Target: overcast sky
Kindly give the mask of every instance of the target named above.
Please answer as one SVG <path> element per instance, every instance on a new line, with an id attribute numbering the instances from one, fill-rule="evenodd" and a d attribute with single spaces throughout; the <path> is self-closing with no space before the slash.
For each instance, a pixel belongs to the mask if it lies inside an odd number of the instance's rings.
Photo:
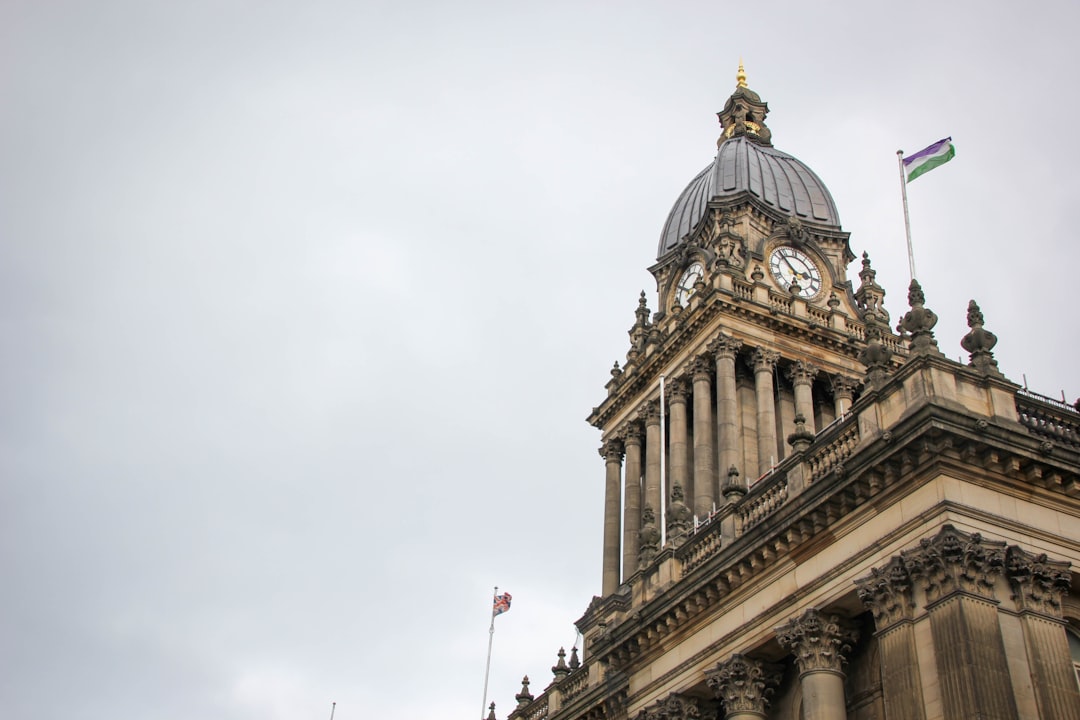
<path id="1" fill-rule="evenodd" d="M 685 184 L 714 157 L 720 110 L 744 57 L 750 86 L 769 102 L 774 144 L 810 165 L 831 189 L 854 252 L 870 251 L 895 322 L 906 309 L 907 268 L 896 156 L 952 134 L 958 157 L 909 188 L 916 260 L 943 352 L 957 358 L 969 298 L 980 301 L 1006 376 L 1048 395 L 1076 398 L 1079 172 L 1078 3 L 869 3 L 563 2 L 63 2 L 0 0 L 0 679 L 0 715 L 9 718 L 285 720 L 335 718 L 475 718 L 480 713 L 492 586 L 514 593 L 513 610 L 497 619 L 489 697 L 504 718 L 526 672 L 540 692 L 560 646 L 575 643 L 575 621 L 600 587 L 603 464 L 585 415 L 602 400 L 611 362 L 624 359 L 639 290 L 656 291 L 648 272 L 666 214 Z"/>

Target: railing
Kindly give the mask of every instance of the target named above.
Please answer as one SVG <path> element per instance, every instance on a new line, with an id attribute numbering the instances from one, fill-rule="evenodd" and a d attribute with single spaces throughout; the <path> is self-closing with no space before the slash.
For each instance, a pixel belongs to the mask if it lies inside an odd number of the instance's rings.
<path id="1" fill-rule="evenodd" d="M 829 313 L 813 307 L 807 307 L 807 315 L 808 319 L 824 327 L 829 327 L 830 323 L 830 318 Z"/>
<path id="2" fill-rule="evenodd" d="M 749 301 L 753 299 L 753 284 L 737 279 L 733 279 L 733 292 L 735 296 L 741 299 Z"/>
<path id="3" fill-rule="evenodd" d="M 790 314 L 792 313 L 793 301 L 791 296 L 782 296 L 770 291 L 769 296 L 769 302 L 771 309 L 779 313 Z"/>
<path id="4" fill-rule="evenodd" d="M 692 570 L 717 553 L 721 549 L 722 539 L 722 522 L 717 518 L 704 525 L 699 525 L 690 539 L 678 549 L 677 553 L 682 565 L 682 570 L 684 574 Z"/>
<path id="5" fill-rule="evenodd" d="M 572 673 L 558 686 L 564 703 L 580 695 L 589 685 L 589 677 L 588 666 L 583 666 L 576 671 Z"/>
<path id="6" fill-rule="evenodd" d="M 1080 447 L 1080 412 L 1066 403 L 1026 390 L 1019 390 L 1016 397 L 1016 405 L 1019 419 L 1032 433 L 1051 440 L 1075 447 Z"/>
<path id="7" fill-rule="evenodd" d="M 826 475 L 850 456 L 860 440 L 857 418 L 853 415 L 849 415 L 840 422 L 832 424 L 822 432 L 828 431 L 836 433 L 835 437 L 814 451 L 808 456 L 806 461 L 810 469 L 809 483 L 815 482 Z"/>
<path id="8" fill-rule="evenodd" d="M 788 496 L 788 486 L 786 473 L 773 473 L 757 483 L 752 494 L 747 496 L 740 504 L 736 516 L 736 532 L 740 534 L 748 530 L 770 515 L 785 502 Z"/>

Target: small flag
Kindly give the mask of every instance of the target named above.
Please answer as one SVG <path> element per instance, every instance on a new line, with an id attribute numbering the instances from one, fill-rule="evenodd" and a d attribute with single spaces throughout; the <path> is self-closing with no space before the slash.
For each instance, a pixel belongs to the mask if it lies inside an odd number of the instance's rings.
<path id="1" fill-rule="evenodd" d="M 493 608 L 493 617 L 508 611 L 510 608 L 512 596 L 508 593 L 496 595 L 495 594 Z"/>
<path id="2" fill-rule="evenodd" d="M 908 157 L 903 157 L 903 165 L 906 175 L 906 181 L 910 182 L 921 175 L 951 160 L 955 155 L 955 148 L 950 137 L 939 141 L 924 149 Z"/>

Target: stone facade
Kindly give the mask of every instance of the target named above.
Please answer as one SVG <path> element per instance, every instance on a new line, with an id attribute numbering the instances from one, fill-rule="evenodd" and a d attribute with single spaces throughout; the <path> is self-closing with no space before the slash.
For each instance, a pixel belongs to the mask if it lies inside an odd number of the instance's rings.
<path id="1" fill-rule="evenodd" d="M 895 334 L 869 259 L 864 253 L 857 287 L 846 276 L 854 257 L 826 189 L 807 167 L 775 149 L 764 121 L 768 108 L 741 77 L 720 116 L 723 132 L 706 203 L 683 201 L 702 184 L 697 177 L 673 210 L 699 214 L 668 219 L 654 273 L 661 305 L 654 314 L 640 297 L 625 362 L 612 370 L 606 396 L 588 418 L 602 433 L 605 490 L 601 589 L 576 624 L 584 637 L 581 659 L 559 670 L 546 690 L 535 697 L 523 688 L 513 720 L 678 720 L 684 718 L 835 720 L 1029 719 L 1080 720 L 1080 690 L 1070 654 L 1069 634 L 1080 627 L 1080 598 L 1072 572 L 1080 566 L 1080 414 L 1071 406 L 1025 391 L 1001 374 L 991 352 L 997 341 L 974 300 L 968 310 L 969 335 L 956 339 L 972 358 L 968 365 L 947 359 L 933 333 L 937 318 L 916 281 Z M 754 162 L 803 177 L 806 195 L 773 196 L 740 168 L 728 143 Z"/>

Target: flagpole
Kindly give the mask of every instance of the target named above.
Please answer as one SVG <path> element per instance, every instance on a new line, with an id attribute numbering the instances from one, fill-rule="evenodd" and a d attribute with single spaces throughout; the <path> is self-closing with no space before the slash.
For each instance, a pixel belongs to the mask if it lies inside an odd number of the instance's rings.
<path id="1" fill-rule="evenodd" d="M 910 226 L 908 200 L 906 190 L 906 178 L 903 165 L 903 151 L 898 149 L 897 154 L 901 183 L 904 215 L 909 266 L 910 280 L 915 280 L 916 275 Z"/>
<path id="2" fill-rule="evenodd" d="M 489 629 L 489 641 L 485 671 L 483 698 L 482 705 L 481 720 L 485 718 L 484 712 L 487 704 L 487 697 L 489 674 L 493 640 L 495 612 L 494 599 L 497 595 L 498 586 L 494 586 L 491 621 Z"/>
<path id="3" fill-rule="evenodd" d="M 660 476 L 659 483 L 661 492 L 659 514 L 661 540 L 660 547 L 664 547 L 666 540 L 666 495 L 665 472 L 666 425 L 665 420 L 665 376 L 660 374 L 660 430 L 661 434 L 660 443 Z"/>

